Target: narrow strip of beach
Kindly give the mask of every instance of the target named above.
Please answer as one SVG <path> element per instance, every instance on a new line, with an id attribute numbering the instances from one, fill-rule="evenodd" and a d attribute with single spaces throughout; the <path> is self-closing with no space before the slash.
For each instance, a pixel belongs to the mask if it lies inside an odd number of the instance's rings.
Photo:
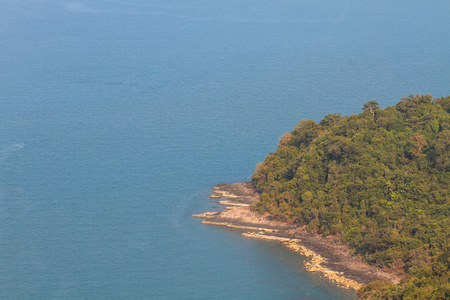
<path id="1" fill-rule="evenodd" d="M 254 189 L 251 183 L 247 183 L 222 184 L 215 186 L 211 198 L 218 199 L 218 203 L 226 206 L 225 210 L 217 212 L 205 212 L 191 216 L 204 219 L 202 223 L 208 225 L 222 226 L 244 230 L 242 235 L 246 237 L 273 240 L 278 241 L 291 250 L 308 258 L 305 263 L 306 270 L 320 274 L 339 286 L 348 289 L 358 289 L 364 285 L 377 280 L 398 283 L 398 278 L 394 275 L 362 262 L 360 258 L 351 255 L 350 249 L 341 243 L 336 238 L 330 237 L 325 238 L 309 232 L 303 227 L 272 220 L 269 215 L 263 215 L 250 209 L 250 205 L 259 200 L 259 195 Z"/>

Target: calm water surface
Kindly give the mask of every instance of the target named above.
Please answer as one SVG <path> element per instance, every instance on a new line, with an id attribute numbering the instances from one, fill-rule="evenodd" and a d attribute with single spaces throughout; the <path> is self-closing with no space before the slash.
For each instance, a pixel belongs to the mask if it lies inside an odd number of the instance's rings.
<path id="1" fill-rule="evenodd" d="M 375 99 L 384 107 L 394 105 L 401 97 L 426 92 L 437 97 L 449 94 L 450 70 L 450 5 L 448 1 L 318 1 L 241 1 L 67 0 L 0 0 L 0 298 L 9 299 L 351 299 L 355 294 L 337 288 L 319 276 L 304 271 L 302 258 L 274 243 L 243 238 L 239 232 L 201 225 L 191 214 L 220 208 L 209 197 L 213 184 L 245 180 L 268 152 L 274 151 L 280 134 L 293 129 L 302 118 L 320 119 L 327 113 L 358 114 L 364 102 Z"/>

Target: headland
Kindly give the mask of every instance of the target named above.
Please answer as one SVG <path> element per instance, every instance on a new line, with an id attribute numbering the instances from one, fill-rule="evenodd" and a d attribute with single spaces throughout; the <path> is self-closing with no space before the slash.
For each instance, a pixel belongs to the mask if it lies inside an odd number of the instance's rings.
<path id="1" fill-rule="evenodd" d="M 362 262 L 360 257 L 352 255 L 350 249 L 333 236 L 324 237 L 309 232 L 303 227 L 274 220 L 267 214 L 263 215 L 251 209 L 250 205 L 259 200 L 260 196 L 249 181 L 244 183 L 221 184 L 214 187 L 211 198 L 219 199 L 218 203 L 226 206 L 225 210 L 217 212 L 207 212 L 191 215 L 194 217 L 203 218 L 203 224 L 242 229 L 245 237 L 274 240 L 278 241 L 291 250 L 309 258 L 305 263 L 305 269 L 312 272 L 317 272 L 339 286 L 344 288 L 357 290 L 364 285 L 377 280 L 386 281 L 393 283 L 398 283 L 399 279 L 394 275 Z"/>

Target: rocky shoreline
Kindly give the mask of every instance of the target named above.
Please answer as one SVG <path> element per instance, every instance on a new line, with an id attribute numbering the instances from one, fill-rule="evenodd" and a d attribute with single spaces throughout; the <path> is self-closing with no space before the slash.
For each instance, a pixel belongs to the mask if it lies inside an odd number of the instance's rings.
<path id="1" fill-rule="evenodd" d="M 211 198 L 221 199 L 217 203 L 227 206 L 225 210 L 218 212 L 208 212 L 191 215 L 194 217 L 203 218 L 202 224 L 222 226 L 230 228 L 237 228 L 250 231 L 242 233 L 244 237 L 277 240 L 291 250 L 309 258 L 305 264 L 305 268 L 309 271 L 319 273 L 339 286 L 349 289 L 358 289 L 363 285 L 378 280 L 398 283 L 399 279 L 394 275 L 381 270 L 375 267 L 361 262 L 360 258 L 350 255 L 350 249 L 331 237 L 324 238 L 318 235 L 307 232 L 305 228 L 273 220 L 267 215 L 260 214 L 250 209 L 250 205 L 259 200 L 259 195 L 254 189 L 250 182 L 245 183 L 223 184 L 215 186 Z"/>

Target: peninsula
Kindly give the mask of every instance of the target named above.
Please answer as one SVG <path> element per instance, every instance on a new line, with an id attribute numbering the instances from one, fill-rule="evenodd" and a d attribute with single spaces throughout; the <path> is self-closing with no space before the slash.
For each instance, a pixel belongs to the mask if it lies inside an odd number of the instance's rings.
<path id="1" fill-rule="evenodd" d="M 376 100 L 364 103 L 362 114 L 342 117 L 338 114 L 327 115 L 320 123 L 310 120 L 302 120 L 292 132 L 284 134 L 280 139 L 277 151 L 268 155 L 263 163 L 258 164 L 250 182 L 215 186 L 213 196 L 228 208 L 221 212 L 209 212 L 193 216 L 205 219 L 202 223 L 243 229 L 246 237 L 278 240 L 292 250 L 310 258 L 305 269 L 318 272 L 343 287 L 356 289 L 360 299 L 450 299 L 449 271 L 450 263 L 450 200 L 450 96 L 435 99 L 429 95 L 409 95 L 394 106 L 380 109 Z"/>
<path id="2" fill-rule="evenodd" d="M 262 214 L 252 210 L 249 206 L 260 200 L 259 193 L 255 191 L 251 182 L 243 183 L 221 184 L 214 187 L 214 195 L 220 195 L 219 204 L 226 205 L 226 209 L 219 212 L 206 212 L 192 216 L 204 219 L 203 224 L 221 226 L 243 230 L 242 235 L 247 237 L 274 240 L 280 242 L 290 249 L 310 258 L 305 267 L 308 271 L 318 272 L 343 288 L 350 288 L 357 289 L 364 285 L 376 280 L 380 280 L 398 283 L 398 278 L 377 268 L 361 262 L 359 258 L 352 256 L 348 247 L 331 237 L 324 238 L 319 235 L 309 232 L 302 226 L 274 220 L 267 214 Z"/>

